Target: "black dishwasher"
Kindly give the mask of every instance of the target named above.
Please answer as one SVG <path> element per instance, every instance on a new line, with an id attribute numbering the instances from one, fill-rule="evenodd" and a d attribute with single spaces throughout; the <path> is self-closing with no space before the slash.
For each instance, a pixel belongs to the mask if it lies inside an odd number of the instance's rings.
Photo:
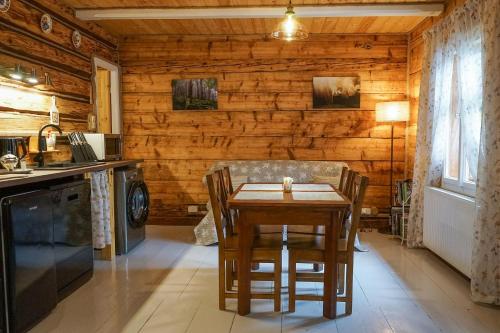
<path id="1" fill-rule="evenodd" d="M 3 301 L 0 302 L 1 322 L 1 332 L 24 332 L 37 323 L 57 305 L 57 292 L 54 253 L 51 192 L 43 190 L 10 195 L 0 198 L 1 212 L 1 278 L 0 286 Z"/>
<path id="2" fill-rule="evenodd" d="M 80 180 L 78 181 L 69 182 L 49 187 L 52 193 L 55 254 L 56 265 L 57 287 L 59 299 L 64 298 L 91 278 L 93 273 L 93 256 L 92 233 L 91 211 L 90 198 L 90 184 L 88 180 Z"/>

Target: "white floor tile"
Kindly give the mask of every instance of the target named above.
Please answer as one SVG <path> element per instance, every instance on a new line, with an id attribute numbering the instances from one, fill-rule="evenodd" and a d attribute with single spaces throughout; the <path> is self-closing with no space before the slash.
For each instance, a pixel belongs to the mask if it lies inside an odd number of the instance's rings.
<path id="1" fill-rule="evenodd" d="M 218 294 L 217 247 L 194 246 L 192 227 L 175 227 L 147 226 L 147 240 L 128 255 L 118 257 L 114 263 L 96 261 L 94 278 L 59 304 L 51 314 L 31 331 L 37 333 L 67 332 L 76 333 L 137 333 L 199 333 L 255 333 L 301 332 L 318 333 L 440 332 L 477 333 L 500 333 L 500 309 L 474 304 L 469 297 L 469 282 L 427 250 L 409 250 L 400 246 L 399 242 L 376 232 L 360 233 L 363 244 L 370 252 L 355 254 L 355 280 L 353 314 L 344 317 L 344 305 L 339 303 L 338 309 L 339 317 L 335 321 L 322 318 L 322 302 L 296 301 L 296 312 L 288 314 L 288 300 L 287 251 L 283 252 L 282 312 L 274 313 L 272 300 L 251 300 L 251 315 L 241 317 L 236 314 L 237 300 L 226 300 L 226 311 L 218 311 Z M 323 294 L 322 283 L 297 283 L 299 293 Z M 273 283 L 254 283 L 254 287 L 271 291 Z M 298 265 L 299 270 L 311 270 L 311 265 Z"/>

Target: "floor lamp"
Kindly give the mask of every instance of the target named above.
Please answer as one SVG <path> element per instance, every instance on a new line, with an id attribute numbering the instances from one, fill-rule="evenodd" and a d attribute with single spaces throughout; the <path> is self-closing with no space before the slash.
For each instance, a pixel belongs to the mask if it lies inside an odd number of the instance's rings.
<path id="1" fill-rule="evenodd" d="M 390 195 L 389 197 L 390 205 L 388 206 L 392 207 L 393 203 L 393 175 L 394 153 L 394 122 L 405 122 L 409 120 L 409 101 L 392 101 L 390 102 L 382 102 L 376 103 L 376 122 L 386 122 L 390 123 L 391 127 L 391 131 L 390 168 Z"/>

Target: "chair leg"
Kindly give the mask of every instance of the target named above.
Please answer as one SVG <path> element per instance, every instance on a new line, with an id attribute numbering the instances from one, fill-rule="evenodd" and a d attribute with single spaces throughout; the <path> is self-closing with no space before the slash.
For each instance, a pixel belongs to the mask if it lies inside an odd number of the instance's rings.
<path id="1" fill-rule="evenodd" d="M 318 263 L 314 263 L 313 266 L 313 271 L 315 272 L 319 272 L 323 270 L 323 264 Z M 316 225 L 313 228 L 313 233 L 318 234 L 319 234 L 321 230 L 320 231 L 320 226 Z"/>
<path id="2" fill-rule="evenodd" d="M 233 287 L 234 276 L 233 271 L 233 261 L 231 260 L 226 260 L 225 263 L 225 282 L 226 290 L 228 291 L 232 291 Z"/>
<path id="3" fill-rule="evenodd" d="M 347 261 L 347 266 L 346 287 L 346 306 L 345 304 L 346 314 L 348 315 L 352 314 L 353 294 L 353 259 L 351 256 Z"/>
<path id="4" fill-rule="evenodd" d="M 295 312 L 296 290 L 296 268 L 295 255 L 293 251 L 289 251 L 289 257 L 288 278 L 289 302 L 289 312 Z"/>
<path id="5" fill-rule="evenodd" d="M 237 284 L 234 283 L 237 281 L 237 261 L 235 261 L 237 260 L 233 261 L 233 278 L 232 285 L 233 287 Z"/>
<path id="6" fill-rule="evenodd" d="M 338 264 L 338 293 L 339 295 L 343 295 L 345 291 L 345 264 Z"/>
<path id="7" fill-rule="evenodd" d="M 225 298 L 226 291 L 225 290 L 225 259 L 224 254 L 219 252 L 219 308 L 220 310 L 224 310 L 226 309 Z"/>
<path id="8" fill-rule="evenodd" d="M 274 264 L 274 311 L 276 312 L 280 312 L 281 310 L 281 284 L 282 266 L 281 251 L 280 254 L 276 256 Z"/>

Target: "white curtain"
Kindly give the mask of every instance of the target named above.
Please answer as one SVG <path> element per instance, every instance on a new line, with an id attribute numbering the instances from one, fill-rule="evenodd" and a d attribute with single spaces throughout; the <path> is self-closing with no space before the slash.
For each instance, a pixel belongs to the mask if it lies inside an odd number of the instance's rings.
<path id="1" fill-rule="evenodd" d="M 408 225 L 408 247 L 423 247 L 423 198 L 425 186 L 440 186 L 443 174 L 449 108 L 456 108 L 457 116 L 462 118 L 462 139 L 465 144 L 464 149 L 465 163 L 472 180 L 477 178 L 476 197 L 476 215 L 473 250 L 471 287 L 473 300 L 487 303 L 500 304 L 500 91 L 499 83 L 500 69 L 500 0 L 469 0 L 464 6 L 457 8 L 443 20 L 424 34 L 425 46 L 420 95 L 416 156 L 414 171 L 414 187 Z"/>
<path id="2" fill-rule="evenodd" d="M 471 284 L 472 297 L 474 301 L 500 305 L 500 0 L 482 0 L 473 2 L 477 3 L 476 12 L 472 12 L 473 16 L 477 12 L 481 19 L 482 53 L 482 70 L 483 74 L 482 87 L 482 95 L 483 99 L 481 128 L 480 132 L 479 159 L 477 171 L 476 206 L 476 219 L 474 227 L 474 235 Z"/>
<path id="3" fill-rule="evenodd" d="M 94 249 L 103 249 L 106 245 L 110 245 L 112 242 L 111 236 L 110 207 L 110 196 L 108 186 L 108 177 L 106 171 L 99 171 L 91 173 L 91 208 L 92 218 L 93 240 Z"/>
<path id="4" fill-rule="evenodd" d="M 420 92 L 416 153 L 414 169 L 413 187 L 408 226 L 408 236 L 407 243 L 409 247 L 423 247 L 423 217 L 424 187 L 429 186 L 440 186 L 443 170 L 447 136 L 447 120 L 451 99 L 452 82 L 455 54 L 453 45 L 449 43 L 450 33 L 448 21 L 446 25 L 442 24 L 431 29 L 424 33 L 424 58 L 422 66 L 422 74 Z"/>

